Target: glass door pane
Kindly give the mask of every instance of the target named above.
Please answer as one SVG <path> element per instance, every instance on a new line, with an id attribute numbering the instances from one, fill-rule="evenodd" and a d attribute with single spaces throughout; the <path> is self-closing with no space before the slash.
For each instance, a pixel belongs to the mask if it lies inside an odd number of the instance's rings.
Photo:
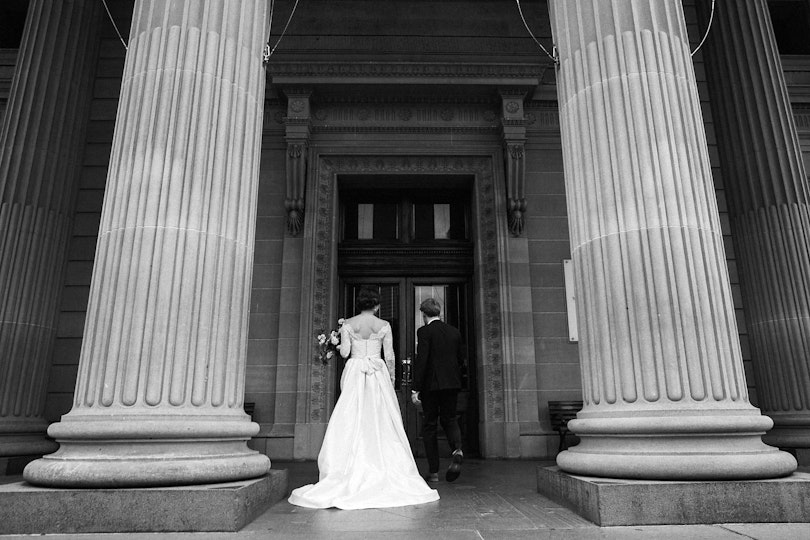
<path id="1" fill-rule="evenodd" d="M 414 285 L 413 289 L 414 293 L 414 320 L 414 329 L 420 328 L 423 324 L 422 314 L 419 310 L 422 301 L 432 297 L 438 301 L 442 307 L 442 312 L 440 317 L 443 321 L 447 322 L 445 315 L 447 285 Z M 412 338 L 413 350 L 415 354 L 417 344 L 416 333 L 414 330 Z"/>

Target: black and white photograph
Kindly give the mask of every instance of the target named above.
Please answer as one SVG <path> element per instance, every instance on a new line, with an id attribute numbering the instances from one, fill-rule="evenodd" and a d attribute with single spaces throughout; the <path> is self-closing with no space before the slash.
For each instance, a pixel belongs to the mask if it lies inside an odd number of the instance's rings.
<path id="1" fill-rule="evenodd" d="M 404 540 L 805 540 L 810 534 L 810 0 L 0 0 L 0 540 L 45 537 L 58 540 L 363 539 Z"/>

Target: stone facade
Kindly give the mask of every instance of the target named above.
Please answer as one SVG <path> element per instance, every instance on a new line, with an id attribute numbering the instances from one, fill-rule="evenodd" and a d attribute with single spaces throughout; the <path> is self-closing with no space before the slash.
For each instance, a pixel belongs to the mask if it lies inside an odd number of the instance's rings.
<path id="1" fill-rule="evenodd" d="M 573 215 L 572 180 L 563 149 L 577 145 L 562 137 L 557 82 L 560 71 L 530 40 L 516 12 L 499 2 L 391 2 L 318 0 L 300 4 L 282 41 L 265 68 L 264 101 L 251 112 L 262 115 L 255 199 L 246 201 L 243 237 L 254 249 L 239 260 L 251 267 L 250 296 L 243 309 L 247 325 L 243 352 L 244 402 L 253 403 L 252 419 L 259 428 L 248 445 L 271 459 L 315 458 L 336 396 L 336 369 L 313 361 L 315 332 L 337 318 L 341 277 L 336 267 L 340 225 L 337 179 L 346 175 L 432 175 L 440 187 L 443 176 L 462 175 L 471 178 L 474 266 L 471 281 L 480 450 L 485 457 L 546 458 L 557 454 L 558 436 L 550 424 L 548 401 L 584 399 L 579 355 L 593 359 L 592 350 L 569 341 L 563 260 L 572 259 L 572 239 L 590 216 Z M 126 52 L 103 14 L 98 13 L 92 91 L 87 90 L 86 131 L 81 134 L 81 159 L 65 164 L 77 178 L 70 239 L 61 241 L 67 260 L 53 299 L 59 297 L 52 351 L 43 362 L 50 370 L 36 379 L 47 386 L 40 415 L 50 423 L 82 415 L 75 391 L 78 376 L 85 396 L 91 360 L 90 338 L 98 334 L 97 324 L 115 316 L 92 299 L 109 295 L 97 281 L 103 276 L 143 272 L 109 263 L 107 240 L 98 241 L 99 229 L 116 229 L 104 200 L 121 181 L 122 140 L 125 115 L 128 78 L 124 62 L 134 55 L 151 58 L 129 34 L 133 10 L 150 2 L 114 2 L 112 14 L 131 46 Z M 715 104 L 700 53 L 693 58 L 696 92 L 688 103 L 704 113 L 692 127 L 707 137 L 686 137 L 704 155 L 699 167 L 708 199 L 703 202 L 715 246 L 713 258 L 725 296 L 717 313 L 727 322 L 723 338 L 731 343 L 735 391 L 757 406 L 758 392 L 748 340 L 748 315 L 739 283 L 735 243 L 726 203 L 733 185 L 715 139 L 719 115 L 710 114 Z M 798 90 L 791 97 L 799 143 L 805 146 L 809 124 L 801 93 L 810 67 L 795 61 L 783 67 L 788 89 Z M 692 47 L 701 38 L 705 17 L 692 0 L 668 1 L 675 17 L 682 17 Z M 539 41 L 550 44 L 552 21 L 545 1 L 524 12 Z M 274 44 L 294 2 L 276 1 L 270 41 Z M 0 110 L 9 122 L 12 86 L 0 81 Z M 0 76 L 10 80 L 5 67 L 21 60 L 0 50 Z M 227 402 L 239 408 L 243 393 L 237 381 Z M 590 329 L 584 335 L 600 344 L 609 338 Z M 593 317 L 593 311 L 579 307 L 580 322 Z M 144 402 L 159 408 L 167 403 L 144 396 Z M 221 174 L 231 182 L 242 173 L 233 171 Z M 216 1 L 199 15 L 216 13 Z M 178 27 L 195 22 L 191 14 Z M 149 380 L 150 372 L 131 369 Z M 147 133 L 133 126 L 130 135 Z"/>

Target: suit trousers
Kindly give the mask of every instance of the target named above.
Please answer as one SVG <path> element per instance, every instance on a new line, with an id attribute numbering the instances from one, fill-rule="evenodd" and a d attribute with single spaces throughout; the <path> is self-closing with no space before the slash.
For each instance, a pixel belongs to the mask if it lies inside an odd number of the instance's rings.
<path id="1" fill-rule="evenodd" d="M 458 389 L 442 389 L 444 390 L 423 391 L 421 396 L 424 418 L 422 434 L 430 473 L 437 473 L 439 469 L 439 457 L 437 433 L 437 427 L 439 420 L 446 435 L 451 451 L 462 448 L 461 435 L 456 413 Z"/>

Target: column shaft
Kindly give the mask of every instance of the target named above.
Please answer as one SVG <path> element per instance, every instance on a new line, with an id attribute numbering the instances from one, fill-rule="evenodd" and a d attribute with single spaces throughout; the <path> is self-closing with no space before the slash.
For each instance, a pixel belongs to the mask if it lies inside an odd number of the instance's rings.
<path id="1" fill-rule="evenodd" d="M 749 404 L 701 113 L 680 0 L 553 0 L 552 23 L 560 55 L 558 87 L 570 229 L 581 329 L 580 352 L 585 406 L 570 426 L 583 442 L 558 456 L 559 467 L 571 473 L 631 478 L 686 479 L 766 478 L 788 474 L 797 467 L 793 457 L 761 443 L 761 436 L 772 423 Z"/>
<path id="2" fill-rule="evenodd" d="M 28 465 L 23 475 L 32 483 L 55 486 L 139 486 L 218 482 L 261 476 L 270 466 L 268 458 L 247 448 L 246 441 L 259 430 L 243 411 L 247 332 L 265 79 L 261 55 L 266 36 L 266 0 L 227 1 L 136 0 L 124 72 L 73 409 L 48 431 L 61 445 L 60 451 Z"/>
<path id="3" fill-rule="evenodd" d="M 810 278 L 810 214 L 808 182 L 779 57 L 765 0 L 741 0 L 718 3 L 710 36 L 704 48 L 721 160 L 735 235 L 735 243 L 757 387 L 758 404 L 776 424 L 765 440 L 781 447 L 810 447 Z M 709 17 L 707 6 L 702 6 L 701 17 Z"/>
<path id="4" fill-rule="evenodd" d="M 0 456 L 40 454 L 53 451 L 57 445 L 44 437 L 47 424 L 43 417 L 44 404 L 65 260 L 71 229 L 86 114 L 95 62 L 97 6 L 94 0 L 63 2 L 33 0 L 30 4 L 8 104 L 0 137 Z"/>

